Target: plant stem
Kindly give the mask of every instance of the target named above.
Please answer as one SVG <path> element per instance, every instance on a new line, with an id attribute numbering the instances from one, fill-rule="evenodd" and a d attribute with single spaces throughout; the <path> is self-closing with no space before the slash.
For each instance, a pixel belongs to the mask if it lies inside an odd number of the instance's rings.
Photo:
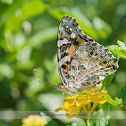
<path id="1" fill-rule="evenodd" d="M 88 119 L 84 119 L 84 120 L 86 124 L 86 126 L 90 126 L 89 119 L 88 117 Z"/>

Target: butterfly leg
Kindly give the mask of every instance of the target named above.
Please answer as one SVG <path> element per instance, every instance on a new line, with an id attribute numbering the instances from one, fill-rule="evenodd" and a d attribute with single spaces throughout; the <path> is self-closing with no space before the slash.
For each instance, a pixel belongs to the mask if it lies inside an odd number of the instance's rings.
<path id="1" fill-rule="evenodd" d="M 65 98 L 63 90 L 62 93 L 64 101 L 65 101 Z"/>
<path id="2" fill-rule="evenodd" d="M 98 93 L 101 94 L 103 92 L 96 92 L 85 86 L 85 88 L 86 88 L 90 91 L 94 93 Z"/>
<path id="3" fill-rule="evenodd" d="M 102 92 L 95 92 L 95 91 L 91 90 L 92 89 L 96 87 L 96 88 L 100 88 L 102 86 L 102 83 L 99 82 L 99 83 L 96 84 L 92 86 L 89 87 L 83 86 L 92 92 L 94 93 L 102 93 Z M 90 88 L 92 88 L 90 89 Z"/>
<path id="4" fill-rule="evenodd" d="M 72 96 L 71 92 L 68 91 L 68 92 L 75 101 L 75 102 L 78 108 L 78 105 L 76 99 Z"/>
<path id="5" fill-rule="evenodd" d="M 96 92 L 85 86 L 85 88 L 94 93 L 98 93 L 100 92 Z"/>

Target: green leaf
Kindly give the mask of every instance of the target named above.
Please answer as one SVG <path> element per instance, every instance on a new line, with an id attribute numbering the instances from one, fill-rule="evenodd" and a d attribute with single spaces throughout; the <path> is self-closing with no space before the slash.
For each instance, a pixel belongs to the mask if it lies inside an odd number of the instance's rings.
<path id="1" fill-rule="evenodd" d="M 37 48 L 40 44 L 41 46 L 41 43 L 47 42 L 51 40 L 54 40 L 55 39 L 57 35 L 57 32 L 58 28 L 56 27 L 53 27 L 46 29 L 38 32 L 30 38 L 29 43 L 30 46 L 33 47 L 37 46 Z"/>
<path id="2" fill-rule="evenodd" d="M 123 104 L 122 102 L 123 105 L 122 106 L 124 111 L 126 111 L 126 87 L 124 87 L 120 89 L 120 94 L 123 100 Z"/>
<path id="3" fill-rule="evenodd" d="M 44 12 L 47 7 L 41 0 L 30 0 L 32 1 L 24 2 L 24 3 L 21 7 L 21 4 L 19 8 L 17 5 L 17 9 L 16 7 L 13 13 L 11 13 L 11 14 L 8 19 L 7 18 L 5 25 L 6 23 L 6 28 L 12 31 L 18 31 L 21 27 L 22 22 L 31 17 L 36 15 L 41 14 Z"/>
<path id="4" fill-rule="evenodd" d="M 10 5 L 12 4 L 14 0 L 1 0 L 2 3 Z"/>
<path id="5" fill-rule="evenodd" d="M 98 33 L 100 37 L 104 39 L 109 38 L 107 37 L 111 34 L 112 30 L 110 26 L 109 27 L 109 23 L 108 25 L 105 21 L 98 17 L 95 17 L 93 20 L 93 22 L 94 26 Z"/>
<path id="6" fill-rule="evenodd" d="M 120 89 L 120 94 L 123 99 L 125 99 L 126 97 L 126 88 L 124 87 Z"/>
<path id="7" fill-rule="evenodd" d="M 51 120 L 44 126 L 57 126 L 57 124 L 52 120 Z"/>
<path id="8" fill-rule="evenodd" d="M 110 84 L 110 83 L 112 80 L 115 74 L 116 73 L 111 73 L 113 74 L 109 75 L 106 77 L 105 78 L 103 81 L 103 85 L 102 90 L 104 90 L 107 85 Z"/>
<path id="9" fill-rule="evenodd" d="M 35 16 L 36 14 L 40 14 L 44 12 L 47 6 L 40 0 L 34 0 L 27 2 L 22 8 L 23 18 L 26 19 L 32 16 Z"/>
<path id="10" fill-rule="evenodd" d="M 118 40 L 118 42 L 117 40 L 118 45 L 111 45 L 107 47 L 114 53 L 120 56 L 121 57 L 126 59 L 126 43 L 122 42 Z"/>
<path id="11" fill-rule="evenodd" d="M 0 60 L 1 62 L 3 58 L 7 56 L 7 54 L 5 50 L 1 48 L 0 49 Z"/>
<path id="12" fill-rule="evenodd" d="M 123 104 L 122 103 L 122 99 L 117 99 L 119 98 L 114 99 L 117 101 L 115 101 L 107 94 L 106 94 L 103 96 L 108 102 L 109 103 L 112 105 L 116 105 L 115 106 Z"/>
<path id="13" fill-rule="evenodd" d="M 102 117 L 101 119 L 96 122 L 96 126 L 107 126 L 108 124 L 108 122 L 110 118 L 109 116 L 105 116 L 107 117 Z"/>
<path id="14" fill-rule="evenodd" d="M 48 11 L 49 13 L 60 21 L 62 19 L 65 14 L 63 12 L 62 14 L 62 10 L 61 12 L 58 8 L 52 8 L 54 9 L 49 9 Z"/>
<path id="15" fill-rule="evenodd" d="M 119 46 L 125 49 L 126 49 L 126 44 L 125 43 L 118 40 L 117 42 Z"/>
<path id="16" fill-rule="evenodd" d="M 57 126 L 57 124 L 48 116 L 46 116 L 45 120 L 46 118 L 46 125 L 44 126 Z M 40 112 L 40 114 L 41 116 L 46 115 L 42 112 Z"/>

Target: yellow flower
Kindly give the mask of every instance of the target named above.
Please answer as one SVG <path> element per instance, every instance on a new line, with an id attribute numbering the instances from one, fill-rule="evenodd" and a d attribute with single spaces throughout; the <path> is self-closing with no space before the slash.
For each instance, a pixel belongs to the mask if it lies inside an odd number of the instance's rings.
<path id="1" fill-rule="evenodd" d="M 28 117 L 23 119 L 22 122 L 22 126 L 44 126 L 45 124 L 45 120 L 42 116 L 38 115 L 32 115 L 28 116 Z"/>
<path id="2" fill-rule="evenodd" d="M 57 112 L 61 110 L 65 110 L 66 112 L 66 114 L 67 118 L 71 118 L 75 117 L 80 118 L 89 118 L 94 110 L 97 106 L 99 104 L 103 104 L 108 101 L 103 97 L 107 92 L 108 91 L 105 91 L 101 93 L 96 93 L 89 91 L 91 92 L 86 93 L 88 94 L 80 95 L 76 95 L 72 96 L 76 99 L 77 102 L 77 105 L 74 99 L 70 96 L 66 96 L 65 98 L 65 102 L 59 107 L 61 108 L 57 108 L 55 111 Z"/>

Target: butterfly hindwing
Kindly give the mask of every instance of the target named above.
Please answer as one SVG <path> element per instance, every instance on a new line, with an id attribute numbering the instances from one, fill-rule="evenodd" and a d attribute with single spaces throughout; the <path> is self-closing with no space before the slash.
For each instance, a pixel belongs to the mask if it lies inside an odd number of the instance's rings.
<path id="1" fill-rule="evenodd" d="M 102 80 L 108 75 L 111 74 L 117 70 L 118 66 L 117 60 L 108 49 L 96 42 L 87 42 L 89 43 L 84 43 L 80 45 L 75 53 L 75 54 L 72 61 L 68 72 L 65 76 L 66 79 L 67 77 L 67 83 L 71 85 L 74 85 L 74 87 L 80 87 L 77 89 L 82 90 L 83 90 L 85 86 L 89 88 L 95 87 L 93 85 L 97 84 Z"/>

